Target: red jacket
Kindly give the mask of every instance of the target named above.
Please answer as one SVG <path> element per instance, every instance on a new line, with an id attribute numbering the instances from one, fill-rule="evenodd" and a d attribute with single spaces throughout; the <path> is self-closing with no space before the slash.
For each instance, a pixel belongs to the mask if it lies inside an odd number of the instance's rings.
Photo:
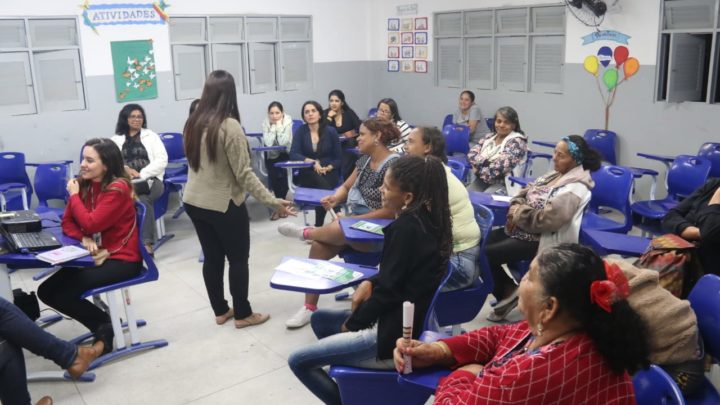
<path id="1" fill-rule="evenodd" d="M 538 350 L 506 356 L 510 352 L 522 346 L 530 333 L 526 321 L 517 324 L 488 327 L 444 340 L 451 350 L 458 366 L 469 364 L 484 364 L 484 370 L 477 376 L 469 372 L 457 370 L 441 381 L 436 392 L 435 404 L 525 404 L 529 405 L 550 404 L 574 405 L 581 404 L 600 404 L 628 405 L 635 404 L 634 390 L 629 375 L 625 373 L 619 375 L 612 372 L 604 358 L 597 351 L 594 344 L 586 334 L 578 334 L 563 342 L 544 346 Z"/>
<path id="2" fill-rule="evenodd" d="M 100 191 L 100 182 L 93 182 L 84 202 L 80 197 L 80 193 L 76 193 L 69 198 L 62 221 L 62 229 L 65 234 L 79 240 L 84 236 L 91 237 L 94 233 L 101 232 L 102 246 L 111 252 L 120 249 L 116 252 L 111 254 L 110 259 L 132 262 L 141 261 L 138 232 L 140 224 L 135 224 L 136 213 L 134 202 L 130 186 L 124 180 L 115 180 L 107 186 L 106 191 Z M 126 244 L 122 245 L 133 227 L 134 223 L 135 228 Z"/>

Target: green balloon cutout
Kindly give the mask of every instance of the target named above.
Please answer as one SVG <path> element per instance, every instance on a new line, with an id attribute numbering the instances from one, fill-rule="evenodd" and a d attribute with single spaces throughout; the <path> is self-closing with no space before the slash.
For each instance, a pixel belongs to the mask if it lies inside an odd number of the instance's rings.
<path id="1" fill-rule="evenodd" d="M 603 75 L 603 81 L 607 87 L 609 92 L 610 91 L 617 85 L 618 77 L 618 73 L 616 69 L 607 69 Z"/>

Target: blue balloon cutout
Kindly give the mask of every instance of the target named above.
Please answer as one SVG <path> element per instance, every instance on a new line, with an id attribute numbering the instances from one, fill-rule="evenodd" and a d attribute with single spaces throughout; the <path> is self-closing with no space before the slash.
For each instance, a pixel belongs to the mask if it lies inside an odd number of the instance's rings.
<path id="1" fill-rule="evenodd" d="M 603 46 L 598 50 L 597 55 L 598 59 L 603 66 L 603 67 L 607 67 L 611 61 L 613 52 L 611 48 L 607 46 Z"/>

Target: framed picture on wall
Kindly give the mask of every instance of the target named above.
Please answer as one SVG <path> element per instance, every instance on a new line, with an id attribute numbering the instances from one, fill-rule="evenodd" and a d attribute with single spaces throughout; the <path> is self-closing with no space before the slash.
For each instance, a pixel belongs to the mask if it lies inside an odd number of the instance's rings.
<path id="1" fill-rule="evenodd" d="M 428 39 L 427 32 L 415 32 L 414 35 L 414 43 L 416 44 L 420 44 L 424 45 L 428 43 Z"/>
<path id="2" fill-rule="evenodd" d="M 415 49 L 415 53 L 414 57 L 418 59 L 427 59 L 428 50 L 428 46 L 416 46 Z"/>
<path id="3" fill-rule="evenodd" d="M 391 32 L 389 33 L 388 34 L 388 44 L 391 45 L 396 45 L 400 44 L 400 38 L 399 33 L 395 32 Z"/>
<path id="4" fill-rule="evenodd" d="M 402 60 L 401 63 L 401 68 L 402 72 L 414 72 L 413 60 Z"/>
<path id="5" fill-rule="evenodd" d="M 427 61 L 423 60 L 415 60 L 414 63 L 414 68 L 415 72 L 420 73 L 427 73 L 428 65 L 427 66 Z"/>
<path id="6" fill-rule="evenodd" d="M 397 18 L 388 18 L 388 26 L 387 30 L 390 31 L 399 31 L 400 29 L 400 20 Z"/>
<path id="7" fill-rule="evenodd" d="M 427 17 L 421 17 L 419 18 L 415 18 L 414 23 L 414 29 L 417 31 L 423 31 L 428 29 L 428 21 Z"/>
<path id="8" fill-rule="evenodd" d="M 401 31 L 413 31 L 413 18 L 403 18 L 401 21 Z"/>
<path id="9" fill-rule="evenodd" d="M 402 58 L 405 59 L 412 59 L 414 56 L 414 50 L 412 46 L 402 46 Z"/>
<path id="10" fill-rule="evenodd" d="M 400 48 L 397 46 L 389 46 L 388 49 L 388 58 L 399 58 L 400 56 Z"/>
<path id="11" fill-rule="evenodd" d="M 387 65 L 387 71 L 390 72 L 397 72 L 401 69 L 400 68 L 399 60 L 388 60 Z"/>
<path id="12" fill-rule="evenodd" d="M 402 44 L 413 44 L 413 33 L 411 32 L 404 32 L 402 33 L 401 34 L 401 40 Z"/>

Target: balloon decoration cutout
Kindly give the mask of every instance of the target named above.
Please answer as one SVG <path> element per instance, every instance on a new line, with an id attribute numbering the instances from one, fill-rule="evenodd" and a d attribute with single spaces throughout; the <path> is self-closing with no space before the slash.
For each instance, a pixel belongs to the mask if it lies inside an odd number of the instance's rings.
<path id="1" fill-rule="evenodd" d="M 584 67 L 586 71 L 595 76 L 599 75 L 598 74 L 598 70 L 599 66 L 597 57 L 593 55 L 592 55 L 585 57 L 584 63 Z"/>
<path id="2" fill-rule="evenodd" d="M 605 129 L 608 129 L 610 109 L 615 99 L 618 87 L 639 71 L 640 64 L 637 58 L 633 57 L 629 57 L 629 49 L 625 46 L 618 46 L 613 50 L 607 46 L 602 46 L 597 51 L 595 55 L 589 55 L 584 59 L 583 66 L 586 71 L 594 76 L 599 91 L 605 107 Z M 615 66 L 609 66 L 614 58 Z M 604 85 L 607 90 L 602 89 Z"/>
<path id="3" fill-rule="evenodd" d="M 612 60 L 613 52 L 611 48 L 607 46 L 604 46 L 599 49 L 597 53 L 597 57 L 602 65 L 603 67 L 607 67 L 611 61 Z"/>
<path id="4" fill-rule="evenodd" d="M 623 65 L 624 75 L 624 79 L 627 79 L 634 75 L 639 69 L 639 62 L 636 58 L 632 57 L 629 57 L 625 62 L 624 67 Z"/>
<path id="5" fill-rule="evenodd" d="M 608 89 L 608 91 L 610 91 L 617 85 L 618 79 L 618 71 L 615 69 L 607 69 L 603 75 L 603 81 L 606 86 Z"/>
<path id="6" fill-rule="evenodd" d="M 618 46 L 617 48 L 616 46 L 614 53 L 614 57 L 616 62 L 616 66 L 620 66 L 627 60 L 629 55 L 629 51 L 627 47 L 623 46 Z"/>

